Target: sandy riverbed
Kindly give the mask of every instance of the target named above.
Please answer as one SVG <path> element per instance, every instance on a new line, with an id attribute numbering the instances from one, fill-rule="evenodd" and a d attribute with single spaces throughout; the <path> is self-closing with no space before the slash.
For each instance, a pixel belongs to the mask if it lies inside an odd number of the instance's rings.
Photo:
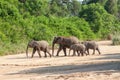
<path id="1" fill-rule="evenodd" d="M 59 57 L 55 57 L 49 58 L 51 57 L 46 58 L 42 57 L 43 58 L 39 58 L 37 54 L 36 54 L 34 58 L 26 58 L 26 57 L 25 53 L 18 54 L 14 55 L 1 56 L 0 59 L 0 76 L 1 80 L 120 80 L 120 45 L 118 46 L 114 46 L 108 45 L 112 42 L 110 41 L 101 41 L 99 42 L 98 42 L 102 54 L 100 55 L 98 55 L 97 51 L 95 55 L 92 55 L 92 51 L 90 51 L 91 53 L 91 55 L 87 56 L 82 56 L 84 57 L 78 56 L 73 56 L 75 57 L 69 56 L 65 57 L 64 58 L 62 50 L 60 53 L 60 55 Z M 29 55 L 31 55 L 30 53 Z"/>

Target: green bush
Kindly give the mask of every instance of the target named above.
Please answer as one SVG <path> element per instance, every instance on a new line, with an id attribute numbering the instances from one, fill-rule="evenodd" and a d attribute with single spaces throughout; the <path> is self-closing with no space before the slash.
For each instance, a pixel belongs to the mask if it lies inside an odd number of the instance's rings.
<path id="1" fill-rule="evenodd" d="M 112 40 L 112 44 L 115 45 L 120 45 L 120 32 L 118 35 L 118 33 L 114 35 Z"/>

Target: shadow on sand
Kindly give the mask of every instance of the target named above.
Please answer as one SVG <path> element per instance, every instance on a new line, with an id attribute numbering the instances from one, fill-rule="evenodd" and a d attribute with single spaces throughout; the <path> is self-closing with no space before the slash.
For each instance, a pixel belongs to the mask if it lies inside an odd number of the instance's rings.
<path id="1" fill-rule="evenodd" d="M 77 65 L 74 64 L 72 65 L 68 65 L 66 64 L 67 65 L 57 66 L 51 66 L 45 67 L 39 66 L 41 67 L 33 68 L 29 69 L 20 71 L 16 73 L 11 73 L 8 75 L 21 74 L 66 74 L 78 72 L 104 72 L 109 71 L 116 72 L 120 72 L 120 53 L 116 53 L 112 54 L 103 54 L 103 57 L 99 58 L 95 58 L 95 60 L 109 60 L 105 62 L 95 63 L 89 62 L 85 64 L 86 63 Z M 113 58 L 113 62 L 112 60 Z M 110 60 L 112 61 L 109 61 Z"/>
<path id="2" fill-rule="evenodd" d="M 11 73 L 6 75 L 22 74 L 67 74 L 79 72 L 99 72 L 97 73 L 102 72 L 110 71 L 115 72 L 120 72 L 120 61 L 111 61 L 113 62 L 100 63 L 94 64 L 94 63 L 82 65 L 70 65 L 56 66 L 42 67 L 34 68 L 26 70 L 23 70 L 16 73 Z"/>

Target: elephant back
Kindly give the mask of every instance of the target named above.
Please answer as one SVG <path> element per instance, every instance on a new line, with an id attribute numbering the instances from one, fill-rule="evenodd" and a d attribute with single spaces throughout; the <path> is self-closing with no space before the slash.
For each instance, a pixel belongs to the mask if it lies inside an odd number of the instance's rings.
<path id="1" fill-rule="evenodd" d="M 84 44 L 87 48 L 91 48 L 92 49 L 96 47 L 98 47 L 98 46 L 95 41 L 85 41 Z"/>
<path id="2" fill-rule="evenodd" d="M 40 45 L 36 42 L 38 41 L 32 40 L 28 42 L 28 46 L 32 48 L 33 47 L 38 46 Z"/>
<path id="3" fill-rule="evenodd" d="M 74 44 L 79 43 L 79 39 L 77 37 L 73 36 L 70 37 L 71 44 Z"/>
<path id="4" fill-rule="evenodd" d="M 64 37 L 63 41 L 62 42 L 63 45 L 69 48 L 70 48 L 71 45 L 79 43 L 79 39 L 76 37 L 72 36 L 70 37 Z"/>
<path id="5" fill-rule="evenodd" d="M 85 50 L 85 46 L 82 44 L 76 43 L 78 44 L 73 44 L 71 47 L 71 49 L 76 50 L 80 50 L 78 51 Z"/>
<path id="6" fill-rule="evenodd" d="M 81 44 L 76 45 L 78 46 L 78 48 L 77 46 L 78 50 L 85 50 L 85 45 Z"/>
<path id="7" fill-rule="evenodd" d="M 39 41 L 36 42 L 40 45 L 38 46 L 45 48 L 49 46 L 49 43 L 47 41 L 43 40 Z"/>

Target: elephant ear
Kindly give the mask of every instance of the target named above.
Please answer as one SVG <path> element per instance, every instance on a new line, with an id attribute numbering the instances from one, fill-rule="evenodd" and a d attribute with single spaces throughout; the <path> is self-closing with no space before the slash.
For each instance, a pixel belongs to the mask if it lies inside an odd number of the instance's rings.
<path id="1" fill-rule="evenodd" d="M 63 38 L 61 38 L 61 42 L 62 44 L 66 44 L 66 40 Z"/>
<path id="2" fill-rule="evenodd" d="M 55 42 L 60 43 L 60 45 L 63 41 L 63 38 L 59 36 L 57 38 L 56 36 Z"/>
<path id="3" fill-rule="evenodd" d="M 54 39 L 56 41 L 62 38 L 58 36 L 55 36 Z"/>
<path id="4" fill-rule="evenodd" d="M 58 40 L 62 41 L 62 37 L 58 37 L 60 36 L 56 37 L 56 39 L 54 40 L 58 41 L 60 41 Z"/>

